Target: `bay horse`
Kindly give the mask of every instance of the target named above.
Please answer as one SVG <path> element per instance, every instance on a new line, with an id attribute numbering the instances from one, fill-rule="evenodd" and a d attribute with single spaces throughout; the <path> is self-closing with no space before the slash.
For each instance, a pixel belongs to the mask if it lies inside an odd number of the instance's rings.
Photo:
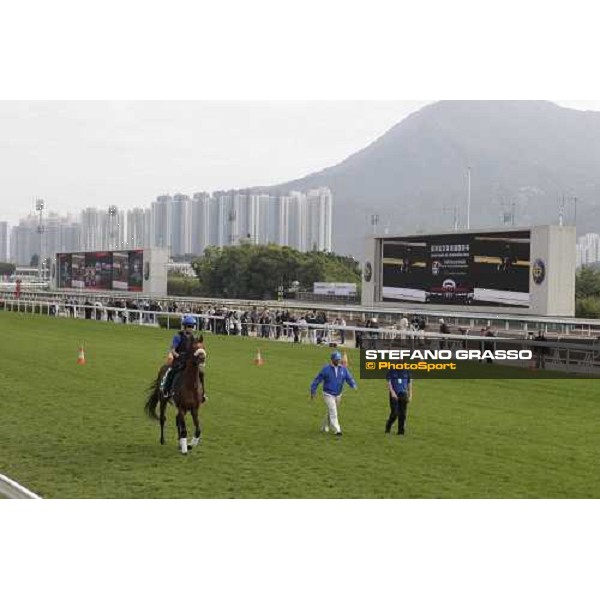
<path id="1" fill-rule="evenodd" d="M 180 453 L 188 454 L 187 431 L 185 418 L 188 411 L 191 413 L 195 428 L 194 436 L 190 443 L 189 449 L 194 448 L 200 441 L 201 432 L 198 414 L 200 406 L 204 400 L 204 393 L 203 384 L 200 380 L 200 369 L 204 367 L 206 356 L 202 335 L 198 338 L 189 336 L 185 349 L 185 361 L 183 369 L 176 374 L 172 385 L 173 401 L 177 411 L 176 420 Z M 164 397 L 160 389 L 160 383 L 170 365 L 166 364 L 161 367 L 154 383 L 150 385 L 149 395 L 145 405 L 145 411 L 149 417 L 160 421 L 160 443 L 165 445 L 164 428 L 166 420 L 166 409 L 169 399 Z M 156 413 L 156 406 L 160 405 L 160 417 Z"/>

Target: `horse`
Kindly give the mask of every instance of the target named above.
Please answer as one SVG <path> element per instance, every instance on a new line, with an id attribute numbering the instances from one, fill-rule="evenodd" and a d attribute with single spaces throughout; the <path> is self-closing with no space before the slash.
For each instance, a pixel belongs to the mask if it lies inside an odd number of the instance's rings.
<path id="1" fill-rule="evenodd" d="M 194 448 L 200 441 L 201 432 L 198 414 L 199 408 L 204 400 L 204 393 L 203 384 L 200 380 L 200 370 L 204 365 L 206 357 L 202 336 L 198 338 L 192 337 L 188 338 L 185 350 L 185 363 L 183 369 L 176 374 L 172 385 L 174 405 L 177 411 L 176 420 L 180 452 L 184 454 L 188 454 L 187 433 L 185 417 L 188 411 L 191 413 L 195 428 L 194 436 L 190 443 L 190 449 Z M 145 406 L 145 412 L 149 417 L 160 421 L 160 443 L 165 445 L 164 431 L 166 407 L 169 399 L 164 397 L 160 389 L 161 381 L 170 365 L 166 364 L 161 367 L 155 380 L 149 388 L 149 394 Z M 160 404 L 160 418 L 156 413 L 156 406 Z"/>

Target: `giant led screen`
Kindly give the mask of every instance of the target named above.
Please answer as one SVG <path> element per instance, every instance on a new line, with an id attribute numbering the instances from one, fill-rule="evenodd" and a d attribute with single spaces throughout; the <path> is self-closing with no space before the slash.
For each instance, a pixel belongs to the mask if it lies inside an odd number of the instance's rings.
<path id="1" fill-rule="evenodd" d="M 58 288 L 93 290 L 113 290 L 141 292 L 143 288 L 143 250 L 132 250 L 130 251 L 112 251 L 62 253 L 57 255 L 56 279 Z"/>
<path id="2" fill-rule="evenodd" d="M 530 307 L 529 277 L 530 257 L 530 231 L 519 230 L 484 233 L 459 233 L 384 239 L 382 243 L 382 282 L 381 297 L 382 301 L 461 305 Z"/>

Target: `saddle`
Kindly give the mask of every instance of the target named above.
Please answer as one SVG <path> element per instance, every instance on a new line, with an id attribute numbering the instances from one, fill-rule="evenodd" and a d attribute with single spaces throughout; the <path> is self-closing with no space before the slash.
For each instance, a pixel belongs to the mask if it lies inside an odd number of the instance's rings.
<path id="1" fill-rule="evenodd" d="M 175 390 L 177 389 L 178 381 L 182 375 L 182 371 L 177 371 L 174 375 L 170 387 L 168 394 L 165 396 L 170 403 L 176 408 L 175 399 L 174 401 Z M 203 393 L 203 395 L 200 403 L 202 404 L 207 401 L 208 397 Z"/>

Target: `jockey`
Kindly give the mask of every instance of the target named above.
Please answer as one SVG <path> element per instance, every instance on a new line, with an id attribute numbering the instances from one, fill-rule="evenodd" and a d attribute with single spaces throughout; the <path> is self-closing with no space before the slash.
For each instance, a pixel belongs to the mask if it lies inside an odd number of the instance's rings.
<path id="1" fill-rule="evenodd" d="M 166 372 L 161 383 L 161 391 L 165 397 L 169 397 L 171 393 L 171 388 L 176 374 L 184 368 L 186 359 L 185 350 L 193 334 L 196 323 L 196 318 L 190 315 L 185 315 L 182 320 L 182 330 L 177 333 L 173 338 L 169 352 L 168 359 L 170 366 Z"/>

